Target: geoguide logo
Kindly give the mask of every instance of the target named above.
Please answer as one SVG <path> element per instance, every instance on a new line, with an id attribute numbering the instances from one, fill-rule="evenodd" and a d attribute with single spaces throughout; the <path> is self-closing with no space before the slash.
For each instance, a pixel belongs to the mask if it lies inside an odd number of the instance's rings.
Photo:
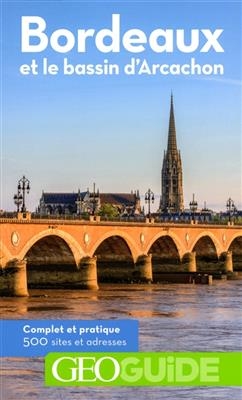
<path id="1" fill-rule="evenodd" d="M 242 353 L 236 352 L 220 353 L 216 352 L 162 352 L 158 353 L 140 352 L 135 353 L 51 353 L 46 356 L 45 361 L 45 382 L 47 386 L 242 386 Z"/>

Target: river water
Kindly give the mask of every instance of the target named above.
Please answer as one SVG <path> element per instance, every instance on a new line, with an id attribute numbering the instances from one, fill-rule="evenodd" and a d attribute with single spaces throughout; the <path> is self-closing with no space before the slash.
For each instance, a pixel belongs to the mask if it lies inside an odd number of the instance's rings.
<path id="1" fill-rule="evenodd" d="M 242 280 L 234 281 L 216 281 L 211 285 L 195 285 L 167 284 L 145 285 L 101 285 L 99 291 L 43 290 L 31 290 L 29 298 L 1 298 L 0 307 L 0 318 L 5 319 L 119 319 L 133 318 L 139 320 L 139 350 L 144 351 L 242 351 Z M 60 388 L 43 387 L 43 358 L 2 358 L 1 363 L 0 381 L 1 385 L 0 400 L 50 400 L 103 400 L 135 399 L 144 400 L 155 399 L 174 400 L 179 399 L 199 400 L 203 399 L 222 400 L 242 400 L 242 388 L 234 387 L 227 388 L 209 387 L 188 388 L 166 387 L 106 387 L 90 388 L 86 387 Z"/>

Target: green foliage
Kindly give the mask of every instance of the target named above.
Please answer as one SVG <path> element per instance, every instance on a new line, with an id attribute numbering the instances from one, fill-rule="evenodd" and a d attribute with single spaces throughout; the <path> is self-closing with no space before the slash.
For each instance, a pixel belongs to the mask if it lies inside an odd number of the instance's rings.
<path id="1" fill-rule="evenodd" d="M 102 204 L 99 210 L 98 215 L 111 218 L 114 218 L 119 216 L 119 212 L 118 209 L 111 204 L 109 203 L 105 203 L 103 204 Z"/>

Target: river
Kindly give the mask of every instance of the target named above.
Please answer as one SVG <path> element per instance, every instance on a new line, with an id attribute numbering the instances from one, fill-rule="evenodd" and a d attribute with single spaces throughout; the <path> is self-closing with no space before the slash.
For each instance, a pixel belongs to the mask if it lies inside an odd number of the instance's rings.
<path id="1" fill-rule="evenodd" d="M 57 290 L 31 290 L 29 298 L 1 298 L 0 307 L 0 318 L 5 319 L 119 319 L 133 318 L 139 320 L 139 349 L 143 351 L 242 351 L 242 279 L 233 281 L 214 281 L 212 285 L 155 284 L 151 285 L 101 285 L 99 291 Z M 86 387 L 60 388 L 43 387 L 43 358 L 2 358 L 0 375 L 1 387 L 1 400 L 78 400 L 102 400 L 135 399 L 144 400 L 155 399 L 174 400 L 179 399 L 200 400 L 204 399 L 221 400 L 242 400 L 242 388 L 234 387 L 197 387 L 189 388 L 167 387 L 106 387 L 90 388 Z"/>

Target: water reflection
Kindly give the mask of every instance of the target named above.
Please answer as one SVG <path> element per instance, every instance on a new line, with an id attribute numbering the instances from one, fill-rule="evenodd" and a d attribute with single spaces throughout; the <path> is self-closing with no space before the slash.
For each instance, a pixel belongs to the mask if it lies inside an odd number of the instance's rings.
<path id="1" fill-rule="evenodd" d="M 18 319 L 122 319 L 133 318 L 139 320 L 140 344 L 140 351 L 242 351 L 242 312 L 242 281 L 218 282 L 211 286 L 201 285 L 101 285 L 100 291 L 60 290 L 30 290 L 30 298 L 1 298 L 0 312 L 1 318 Z M 43 360 L 39 358 L 27 359 L 12 359 L 2 359 L 0 380 L 2 385 L 1 392 L 3 400 L 30 400 L 37 399 L 56 400 L 60 399 L 67 400 L 135 399 L 138 395 L 140 400 L 155 399 L 177 399 L 200 400 L 204 399 L 223 400 L 239 400 L 242 396 L 241 388 L 192 388 L 158 388 L 92 388 L 90 393 L 90 388 L 45 388 L 43 384 Z"/>

